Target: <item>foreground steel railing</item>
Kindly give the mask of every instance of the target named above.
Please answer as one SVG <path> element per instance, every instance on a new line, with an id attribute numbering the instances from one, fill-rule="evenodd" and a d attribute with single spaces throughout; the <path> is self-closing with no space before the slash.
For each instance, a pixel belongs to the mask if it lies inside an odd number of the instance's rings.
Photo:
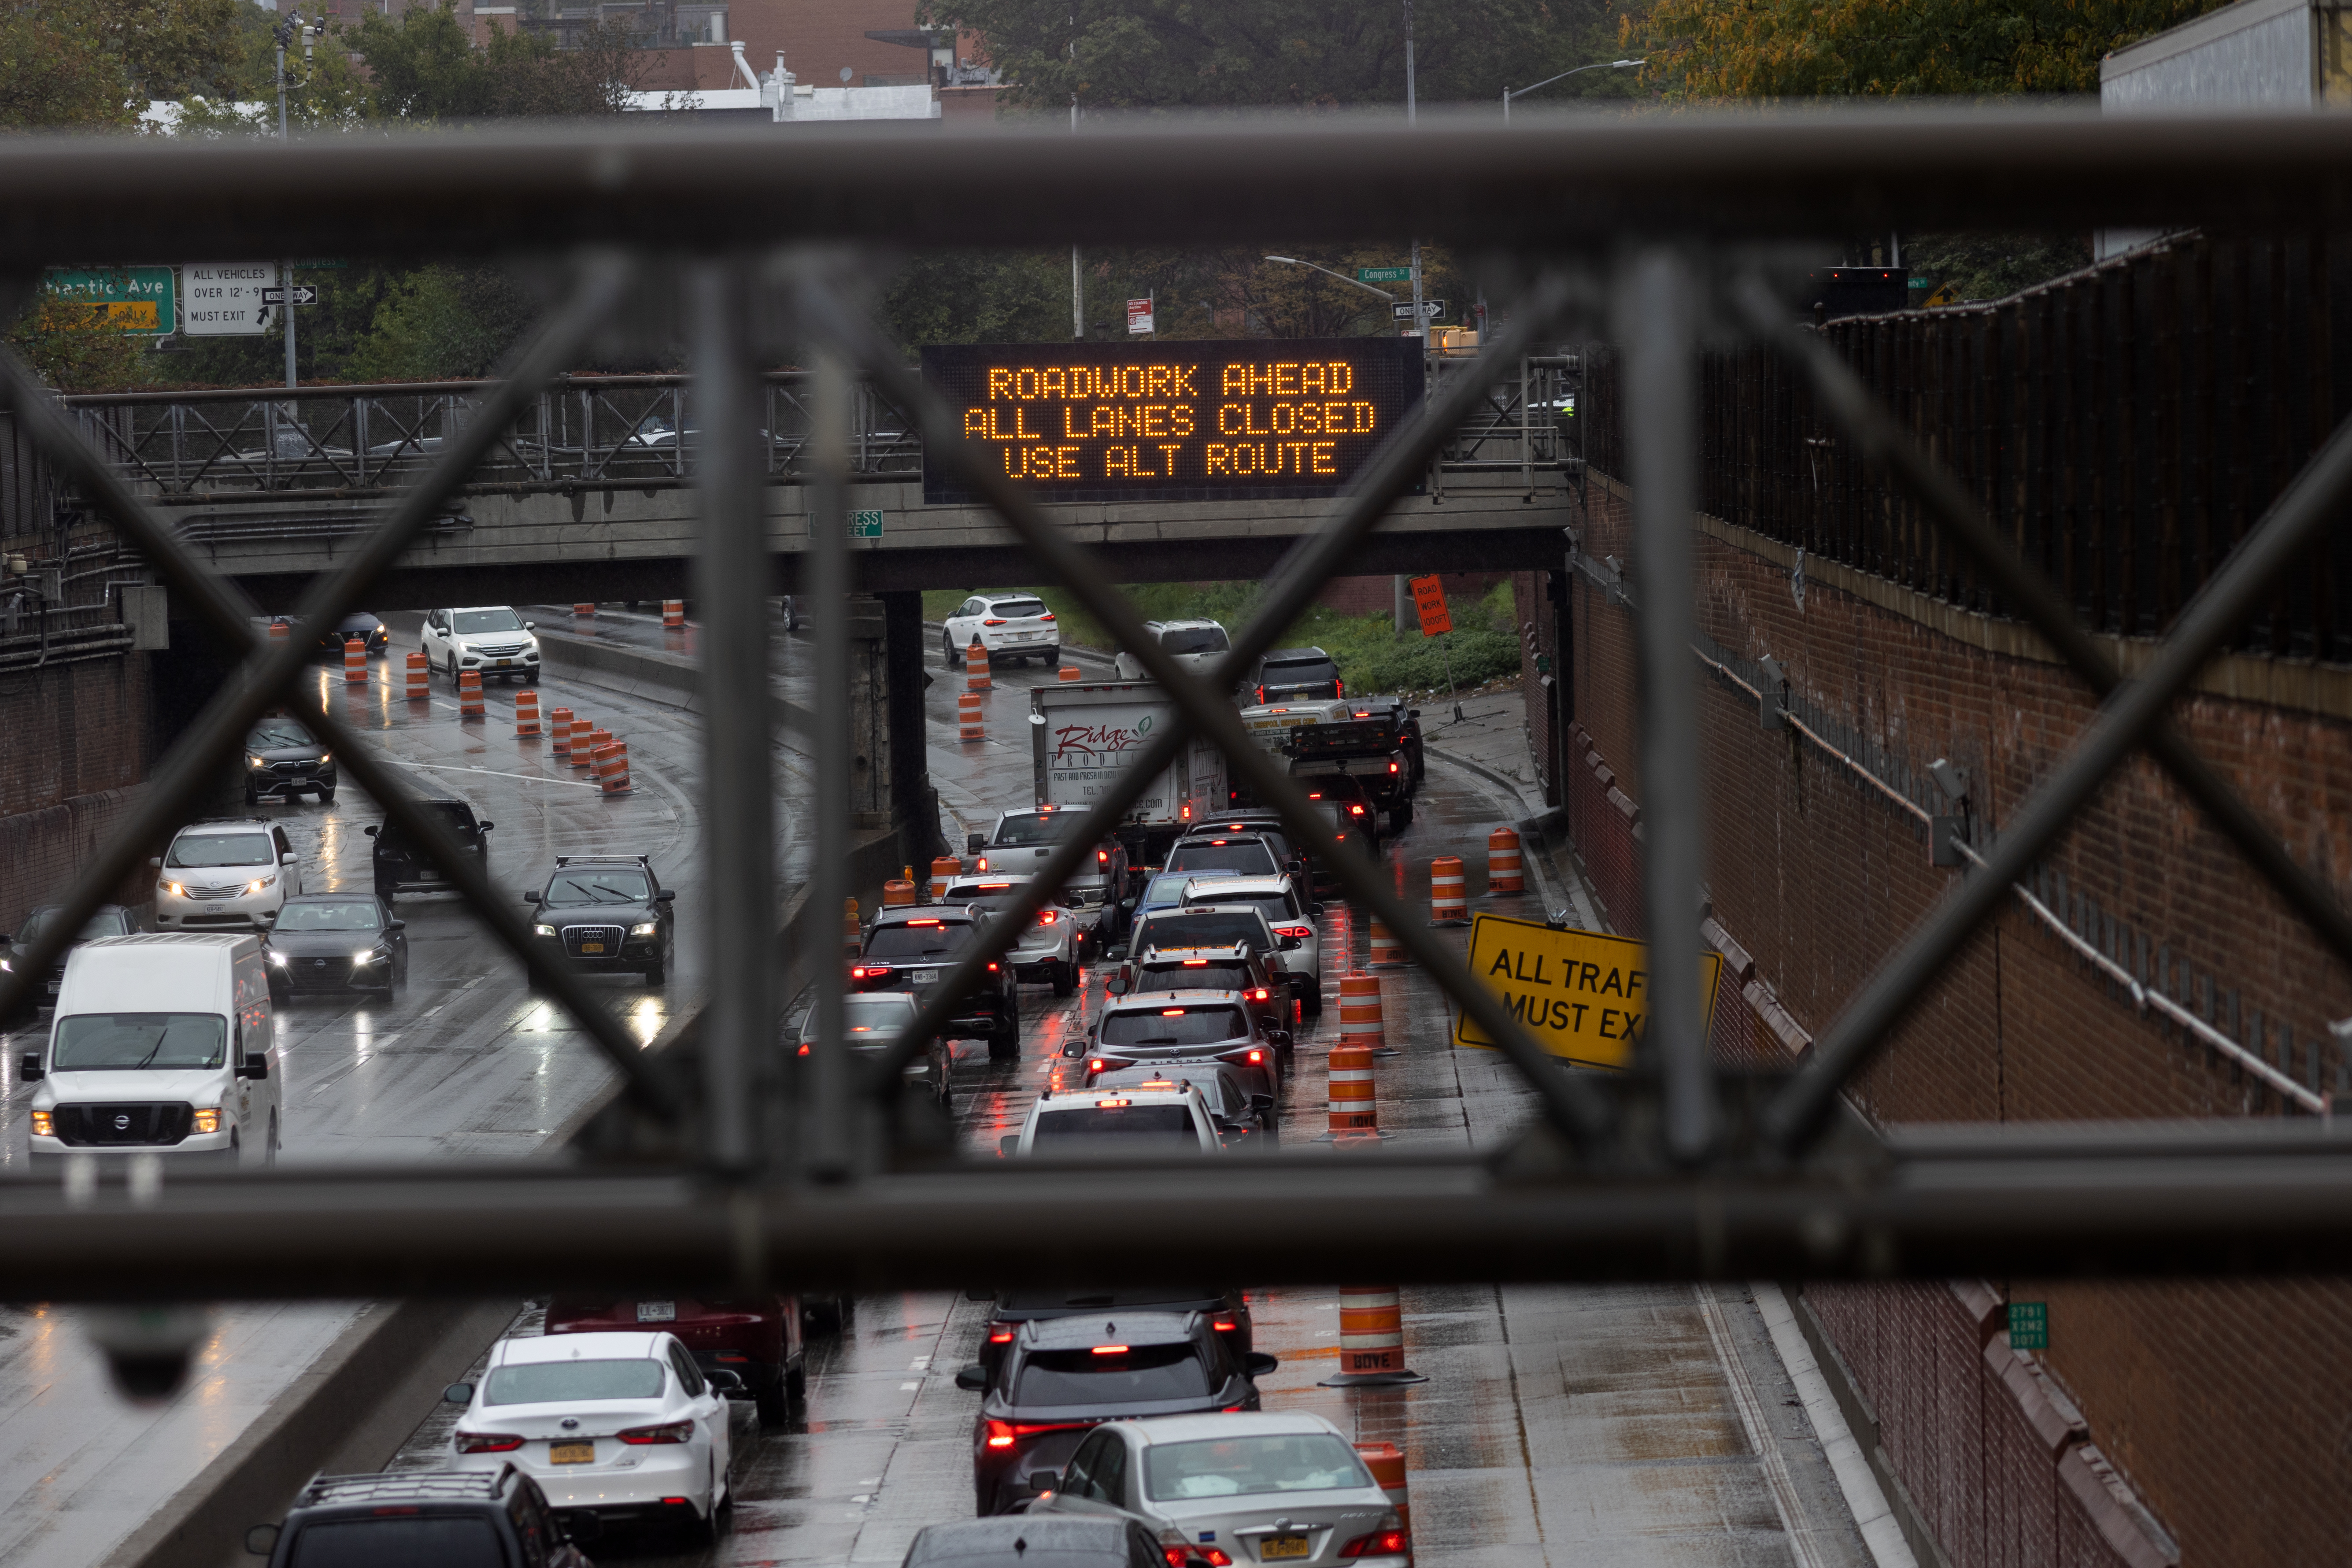
<path id="1" fill-rule="evenodd" d="M 1840 1113 L 1840 1091 L 2117 765 L 2146 746 L 2348 964 L 2352 921 L 2164 720 L 2168 708 L 2294 553 L 2352 498 L 2352 426 L 2338 430 L 2200 595 L 2143 677 L 2126 685 L 1944 471 L 1895 428 L 1772 293 L 1777 257 L 1747 238 L 1913 226 L 2324 222 L 2352 205 L 2352 128 L 2336 119 L 2179 122 L 1996 116 L 1844 122 L 1683 119 L 1507 132 L 1288 126 L 1065 137 L 812 137 L 787 165 L 761 139 L 718 132 L 680 143 L 617 133 L 266 148 L 74 143 L 0 147 L 0 261 L 259 247 L 331 252 L 568 247 L 572 291 L 501 383 L 484 389 L 341 568 L 314 584 L 284 646 L 257 644 L 243 595 L 209 572 L 16 359 L 0 354 L 0 394 L 52 461 L 247 664 L 167 757 L 133 820 L 85 866 L 26 973 L 38 973 L 272 702 L 298 705 L 393 819 L 450 868 L 493 931 L 611 1059 L 635 1106 L 678 1127 L 693 1167 L 654 1175 L 465 1169 L 175 1179 L 164 1185 L 0 1184 L 0 1289 L 34 1296 L 307 1293 L 667 1283 L 907 1285 L 994 1278 L 1118 1279 L 1209 1266 L 1274 1282 L 1355 1271 L 1360 1215 L 1382 1214 L 1389 1272 L 1417 1279 L 2334 1270 L 2352 1233 L 2352 1144 L 2327 1121 L 2302 1125 L 1871 1133 Z M 1341 239 L 1384 227 L 1517 249 L 1533 262 L 1487 356 L 1512 366 L 1549 335 L 1607 333 L 1622 346 L 1634 516 L 1651 972 L 1696 973 L 1705 849 L 1691 640 L 1695 354 L 1729 320 L 1800 364 L 1840 421 L 2104 699 L 2095 723 L 1990 850 L 1785 1080 L 1718 1075 L 1685 988 L 1660 985 L 1635 1069 L 1620 1079 L 1564 1071 L 1363 862 L 1339 858 L 1341 880 L 1526 1077 L 1542 1121 L 1484 1158 L 1299 1156 L 1182 1167 L 931 1167 L 893 1138 L 899 1067 L 1190 733 L 1204 733 L 1298 835 L 1319 833 L 1307 803 L 1222 697 L 1444 450 L 1530 405 L 1493 403 L 1494 373 L 1451 375 L 1281 567 L 1221 670 L 1203 679 L 1172 666 L 1083 545 L 1030 495 L 971 458 L 947 411 L 858 309 L 865 257 L 814 243 L 1186 243 L 1276 235 Z M 819 1046 L 800 1078 L 778 1070 L 771 747 L 757 729 L 709 725 L 705 753 L 717 980 L 693 1058 L 641 1052 L 592 994 L 533 951 L 519 921 L 371 749 L 294 679 L 320 633 L 419 536 L 593 335 L 688 343 L 695 379 L 677 429 L 696 428 L 705 677 L 717 691 L 766 679 L 760 363 L 791 355 L 807 367 L 799 459 L 810 477 L 819 846 L 847 842 L 846 605 L 855 583 L 842 529 L 862 377 L 1140 662 L 1180 709 L 883 1058 L 862 1072 L 839 1044 L 840 968 L 816 962 Z M 924 194 L 967 181 L 1022 196 L 959 212 L 950 236 Z M 838 907 L 845 862 L 820 851 L 811 877 L 815 908 Z M 1054 1223 L 1078 1172 L 1099 1226 Z M 0 1015 L 16 1005 L 22 976 L 0 978 Z"/>

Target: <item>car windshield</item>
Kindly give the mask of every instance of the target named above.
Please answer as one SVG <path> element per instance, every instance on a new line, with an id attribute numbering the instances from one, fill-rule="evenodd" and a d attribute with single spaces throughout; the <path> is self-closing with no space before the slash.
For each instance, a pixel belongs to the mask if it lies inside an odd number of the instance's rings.
<path id="1" fill-rule="evenodd" d="M 914 999 L 902 993 L 849 994 L 843 998 L 844 1028 L 854 1045 L 880 1047 L 899 1031 L 915 1015 Z M 815 1008 L 812 1008 L 803 1025 L 803 1040 L 814 1040 L 817 1025 Z"/>
<path id="2" fill-rule="evenodd" d="M 1244 946 L 1260 952 L 1267 948 L 1266 922 L 1256 912 L 1185 910 L 1159 914 L 1138 924 L 1133 952 L 1139 955 L 1156 948 L 1190 948 Z"/>
<path id="3" fill-rule="evenodd" d="M 1249 1031 L 1239 1009 L 1227 1005 L 1126 1009 L 1105 1016 L 1100 1026 L 1101 1044 L 1171 1047 L 1208 1045 L 1248 1037 Z"/>
<path id="4" fill-rule="evenodd" d="M 1328 659 L 1318 658 L 1294 662 L 1267 662 L 1263 668 L 1261 683 L 1268 688 L 1326 684 L 1338 680 L 1337 667 Z"/>
<path id="5" fill-rule="evenodd" d="M 1030 617 L 1041 616 L 1046 613 L 1046 606 L 1040 601 L 1034 599 L 1002 600 L 992 605 L 987 612 L 990 616 L 1005 618 Z"/>
<path id="6" fill-rule="evenodd" d="M 463 636 L 520 631 L 523 629 L 520 618 L 511 607 L 501 606 L 493 608 L 457 611 L 453 613 L 452 623 L 456 634 Z"/>
<path id="7" fill-rule="evenodd" d="M 1008 815 L 999 823 L 993 841 L 994 847 L 1013 847 L 1047 844 L 1057 841 L 1060 825 L 1068 818 L 1062 813 Z"/>
<path id="8" fill-rule="evenodd" d="M 559 870 L 551 880 L 543 900 L 549 907 L 646 903 L 649 897 L 649 882 L 644 871 L 633 868 L 580 868 Z"/>
<path id="9" fill-rule="evenodd" d="M 664 1387 L 664 1363 L 649 1359 L 561 1361 L 505 1366 L 490 1371 L 483 1394 L 483 1405 L 512 1405 L 619 1399 L 656 1399 Z"/>
<path id="10" fill-rule="evenodd" d="M 217 1068 L 223 1064 L 226 1039 L 226 1019 L 220 1015 L 201 1013 L 76 1014 L 57 1020 L 51 1070 L 65 1071 Z"/>
<path id="11" fill-rule="evenodd" d="M 1146 1450 L 1145 1484 L 1149 1499 L 1165 1500 L 1371 1487 L 1371 1477 L 1351 1448 L 1340 1437 L 1322 1433 L 1251 1436 L 1153 1445 Z"/>
<path id="12" fill-rule="evenodd" d="M 1226 905 L 1251 905 L 1260 910 L 1270 924 L 1279 921 L 1288 921 L 1297 918 L 1286 895 L 1278 892 L 1263 894 L 1255 893 L 1194 894 L 1199 902 Z"/>
<path id="13" fill-rule="evenodd" d="M 1032 1146 L 1037 1152 L 1076 1152 L 1110 1145 L 1123 1151 L 1197 1152 L 1199 1144 L 1189 1107 L 1183 1104 L 1118 1105 L 1097 1103 L 1053 1110 L 1039 1117 Z"/>
<path id="14" fill-rule="evenodd" d="M 1244 875 L 1272 875 L 1280 869 L 1271 852 L 1262 841 L 1253 838 L 1245 840 L 1231 840 L 1222 843 L 1196 841 L 1179 845 L 1171 854 L 1167 865 L 1169 870 L 1192 872 L 1218 871 Z"/>
<path id="15" fill-rule="evenodd" d="M 489 1520 L 472 1514 L 318 1521 L 301 1527 L 292 1544 L 289 1568 L 407 1568 L 428 1562 L 437 1568 L 504 1568 L 503 1549 Z"/>
<path id="16" fill-rule="evenodd" d="M 1171 629 L 1161 633 L 1160 643 L 1162 650 L 1172 655 L 1185 654 L 1223 653 L 1231 648 L 1226 632 L 1221 627 Z"/>
<path id="17" fill-rule="evenodd" d="M 1108 1405 L 1205 1397 L 1210 1394 L 1207 1371 L 1192 1345 L 1186 1343 L 1136 1347 L 1116 1354 L 1097 1354 L 1093 1349 L 1034 1352 L 1025 1359 L 1018 1377 L 1013 1403 L 1020 1405 Z"/>
<path id="18" fill-rule="evenodd" d="M 104 937 L 131 934 L 132 927 L 127 912 L 117 908 L 94 912 L 84 924 L 75 941 L 87 942 Z M 29 944 L 39 940 L 62 911 L 52 905 L 33 911 L 20 929 L 16 939 L 19 943 Z"/>
<path id="19" fill-rule="evenodd" d="M 164 862 L 170 868 L 267 867 L 276 862 L 272 837 L 265 832 L 184 834 L 174 840 Z"/>
<path id="20" fill-rule="evenodd" d="M 1181 961 L 1177 963 L 1150 964 L 1140 970 L 1133 990 L 1138 993 L 1181 990 L 1241 991 L 1250 988 L 1255 983 L 1247 967 L 1236 963 L 1204 961 Z"/>
<path id="21" fill-rule="evenodd" d="M 375 905 L 369 900 L 342 900 L 317 903 L 296 900 L 285 904 L 273 928 L 275 931 L 364 931 L 377 930 L 381 923 Z"/>
<path id="22" fill-rule="evenodd" d="M 953 956 L 969 944 L 973 928 L 966 923 L 911 922 L 877 926 L 870 932 L 864 955 L 873 958 L 888 959 L 941 958 Z"/>
<path id="23" fill-rule="evenodd" d="M 303 725 L 289 718 L 273 716 L 259 721 L 248 733 L 247 747 L 254 751 L 311 747 L 317 742 Z"/>
<path id="24" fill-rule="evenodd" d="M 1025 879 L 1016 880 L 992 879 L 989 881 L 951 884 L 943 895 L 941 901 L 952 905 L 968 905 L 976 901 L 985 905 L 1000 905 L 1015 896 Z"/>
<path id="25" fill-rule="evenodd" d="M 1181 902 L 1184 891 L 1192 878 L 1188 875 L 1175 875 L 1164 874 L 1151 879 L 1143 896 L 1144 907 L 1168 907 Z"/>

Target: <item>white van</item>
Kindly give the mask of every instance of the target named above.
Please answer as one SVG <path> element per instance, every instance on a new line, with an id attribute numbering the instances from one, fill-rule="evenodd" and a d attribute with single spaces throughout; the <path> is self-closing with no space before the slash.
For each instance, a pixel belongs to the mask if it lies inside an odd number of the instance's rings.
<path id="1" fill-rule="evenodd" d="M 46 1050 L 25 1055 L 20 1077 L 37 1083 L 30 1108 L 30 1168 L 52 1171 L 69 1155 L 155 1153 L 179 1163 L 251 1167 L 274 1163 L 280 1137 L 280 1097 L 271 1063 L 275 1021 L 261 943 L 254 934 L 172 932 L 109 937 L 74 948 L 68 960 Z"/>

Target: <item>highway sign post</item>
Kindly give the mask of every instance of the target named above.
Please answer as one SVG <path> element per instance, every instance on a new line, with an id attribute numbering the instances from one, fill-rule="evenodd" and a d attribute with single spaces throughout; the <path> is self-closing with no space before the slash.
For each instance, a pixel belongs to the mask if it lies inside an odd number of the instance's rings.
<path id="1" fill-rule="evenodd" d="M 1650 1010 L 1646 943 L 1628 938 L 1580 931 L 1556 930 L 1545 923 L 1481 912 L 1474 919 L 1469 954 L 1470 973 L 1496 994 L 1545 1050 L 1558 1058 L 1594 1066 L 1624 1067 L 1640 1041 Z M 1701 1030 L 1710 1034 L 1714 1002 L 1724 959 L 1710 950 L 1700 956 Z M 1494 1049 L 1496 1044 L 1465 1014 L 1457 1012 L 1454 1037 L 1458 1046 Z"/>
<path id="2" fill-rule="evenodd" d="M 173 268 L 166 266 L 103 268 L 52 268 L 44 274 L 42 288 L 45 306 L 89 307 L 86 320 L 68 323 L 52 319 L 55 324 L 86 325 L 137 334 L 167 334 L 177 331 Z"/>
<path id="3" fill-rule="evenodd" d="M 191 264 L 181 268 L 181 331 L 187 336 L 234 335 L 261 335 L 276 327 L 277 309 L 264 300 L 265 292 L 277 289 L 280 279 L 276 263 Z"/>

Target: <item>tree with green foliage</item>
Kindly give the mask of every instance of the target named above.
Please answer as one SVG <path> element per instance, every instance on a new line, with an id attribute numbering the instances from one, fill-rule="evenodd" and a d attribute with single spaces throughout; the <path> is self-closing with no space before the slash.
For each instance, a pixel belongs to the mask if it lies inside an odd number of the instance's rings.
<path id="1" fill-rule="evenodd" d="M 255 9 L 244 0 L 100 0 L 71 10 L 30 0 L 0 4 L 0 129 L 128 129 L 149 100 L 175 98 L 227 84 L 238 65 L 238 12 Z"/>
<path id="2" fill-rule="evenodd" d="M 477 377 L 488 375 L 537 315 L 537 301 L 509 275 L 496 268 L 431 266 L 415 271 L 391 286 L 376 307 L 369 329 L 342 363 L 342 377 L 357 382 L 393 382 Z"/>
<path id="3" fill-rule="evenodd" d="M 575 118 L 617 113 L 625 102 L 625 80 L 638 52 L 625 29 L 601 25 L 585 29 L 572 48 L 562 49 L 547 33 L 493 31 L 486 45 L 476 46 L 447 0 L 436 8 L 412 8 L 396 19 L 371 12 L 341 39 L 362 57 L 372 81 L 371 111 L 376 118 L 462 123 L 505 118 Z"/>

